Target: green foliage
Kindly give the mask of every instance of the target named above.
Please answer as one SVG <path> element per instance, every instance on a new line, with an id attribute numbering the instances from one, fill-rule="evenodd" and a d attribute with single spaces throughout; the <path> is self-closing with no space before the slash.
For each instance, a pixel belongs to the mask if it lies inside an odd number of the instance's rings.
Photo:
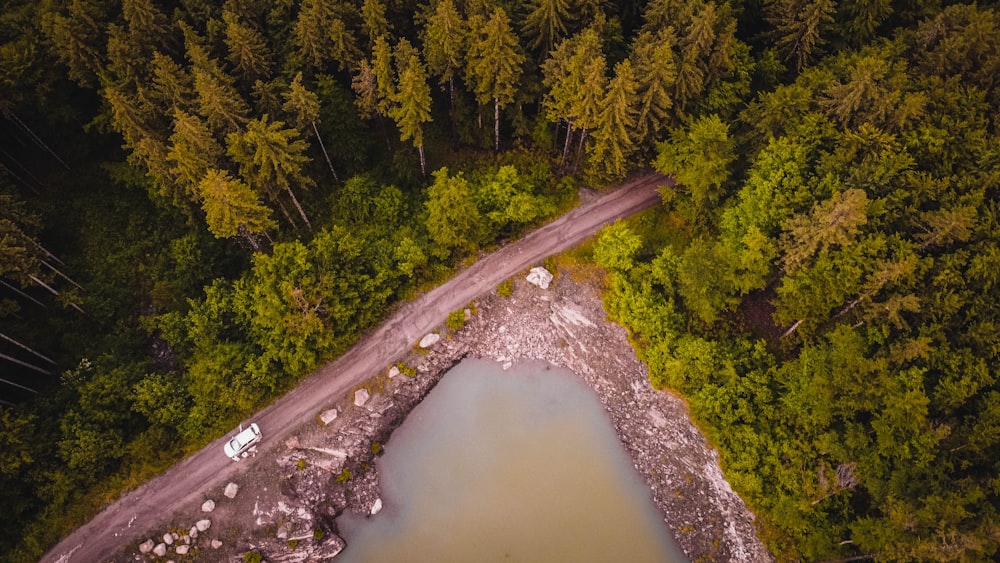
<path id="1" fill-rule="evenodd" d="M 353 474 L 349 469 L 345 467 L 335 478 L 336 482 L 340 484 L 346 483 L 348 481 L 353 478 Z"/>
<path id="2" fill-rule="evenodd" d="M 450 312 L 446 321 L 446 325 L 449 330 L 453 332 L 462 329 L 465 324 L 465 316 L 464 309 Z"/>
<path id="3" fill-rule="evenodd" d="M 315 528 L 313 534 L 313 539 L 318 542 L 323 540 L 325 536 L 325 534 L 321 528 Z"/>
<path id="4" fill-rule="evenodd" d="M 244 554 L 243 559 L 244 563 L 262 563 L 263 559 L 262 555 L 256 551 L 252 551 Z"/>
<path id="5" fill-rule="evenodd" d="M 508 279 L 501 283 L 497 288 L 497 295 L 501 297 L 508 297 L 512 295 L 514 285 L 512 280 Z"/>

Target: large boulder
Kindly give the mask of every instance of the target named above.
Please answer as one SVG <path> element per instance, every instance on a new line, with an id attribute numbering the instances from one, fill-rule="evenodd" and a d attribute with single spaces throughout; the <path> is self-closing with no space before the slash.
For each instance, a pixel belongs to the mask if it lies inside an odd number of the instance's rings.
<path id="1" fill-rule="evenodd" d="M 183 555 L 187 554 L 190 548 L 188 545 L 179 545 L 175 550 L 178 555 Z"/>
<path id="2" fill-rule="evenodd" d="M 209 499 L 204 502 L 201 507 L 202 512 L 208 513 L 213 511 L 215 507 L 215 503 L 213 499 Z"/>
<path id="3" fill-rule="evenodd" d="M 338 412 L 336 408 L 332 408 L 325 411 L 320 414 L 320 419 L 323 424 L 327 425 L 334 421 L 338 417 Z"/>
<path id="4" fill-rule="evenodd" d="M 236 496 L 239 489 L 239 486 L 235 483 L 231 482 L 227 484 L 224 490 L 224 495 L 228 498 L 232 499 Z"/>
<path id="5" fill-rule="evenodd" d="M 526 277 L 527 281 L 543 289 L 547 289 L 554 277 L 545 267 L 536 267 L 531 269 Z"/>
<path id="6" fill-rule="evenodd" d="M 359 407 L 364 405 L 368 400 L 370 396 L 369 391 L 363 388 L 359 389 L 355 392 L 354 404 Z"/>
<path id="7" fill-rule="evenodd" d="M 419 345 L 422 348 L 428 348 L 432 346 L 438 342 L 441 338 L 439 334 L 435 333 L 431 333 L 426 335 L 420 340 Z"/>
<path id="8" fill-rule="evenodd" d="M 370 510 L 371 515 L 375 515 L 379 513 L 383 507 L 382 499 L 377 498 L 374 502 Z"/>

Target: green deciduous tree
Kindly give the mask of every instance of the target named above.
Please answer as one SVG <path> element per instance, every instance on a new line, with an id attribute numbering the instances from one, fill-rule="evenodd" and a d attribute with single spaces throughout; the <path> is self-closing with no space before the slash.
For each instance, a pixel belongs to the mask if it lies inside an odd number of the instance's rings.
<path id="1" fill-rule="evenodd" d="M 214 169 L 208 171 L 199 185 L 199 193 L 210 231 L 218 238 L 230 238 L 242 235 L 257 251 L 261 250 L 256 237 L 276 227 L 271 215 L 271 210 L 261 203 L 259 196 L 255 193 L 243 182 L 220 170 Z"/>
<path id="2" fill-rule="evenodd" d="M 434 253 L 442 257 L 447 257 L 455 250 L 471 251 L 479 240 L 481 218 L 474 204 L 468 183 L 461 173 L 453 177 L 449 177 L 447 168 L 441 168 L 433 173 L 434 181 L 428 189 L 428 198 L 424 206 L 428 212 L 427 223 L 428 232 L 436 247 Z"/>
<path id="3" fill-rule="evenodd" d="M 687 187 L 690 191 L 693 203 L 699 209 L 716 202 L 721 196 L 721 189 L 729 179 L 731 172 L 730 167 L 735 158 L 733 143 L 729 136 L 728 126 L 715 115 L 711 115 L 694 120 L 687 129 L 678 129 L 672 134 L 671 139 L 658 145 L 658 155 L 654 164 L 659 171 L 674 176 L 678 183 Z"/>

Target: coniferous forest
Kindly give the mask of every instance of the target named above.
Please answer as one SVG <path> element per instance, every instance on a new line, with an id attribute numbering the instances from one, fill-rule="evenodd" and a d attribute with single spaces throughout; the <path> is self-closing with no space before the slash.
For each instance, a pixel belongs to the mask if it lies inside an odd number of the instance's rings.
<path id="1" fill-rule="evenodd" d="M 610 186 L 638 169 L 653 168 L 677 179 L 660 208 L 607 229 L 584 254 L 607 270 L 605 305 L 611 318 L 626 326 L 655 386 L 684 396 L 699 427 L 719 451 L 725 477 L 756 514 L 760 535 L 779 560 L 982 561 L 994 559 L 1000 544 L 1000 173 L 1000 15 L 994 3 L 965 4 L 924 0 L 7 0 L 0 16 L 0 560 L 31 561 L 108 502 L 221 434 L 350 346 L 397 302 L 446 279 L 455 267 L 575 205 L 578 186 Z"/>

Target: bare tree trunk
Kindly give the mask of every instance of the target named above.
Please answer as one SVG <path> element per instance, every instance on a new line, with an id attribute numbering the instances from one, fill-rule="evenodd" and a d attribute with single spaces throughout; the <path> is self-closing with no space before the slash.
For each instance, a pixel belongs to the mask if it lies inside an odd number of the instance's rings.
<path id="1" fill-rule="evenodd" d="M 426 178 L 426 165 L 424 148 L 422 144 L 417 147 L 418 149 L 420 159 L 421 171 L 424 178 Z"/>
<path id="2" fill-rule="evenodd" d="M 0 353 L 0 358 L 36 371 L 46 375 L 53 375 L 53 372 L 44 369 L 34 365 Z M 0 379 L 2 381 L 17 387 L 34 392 L 36 392 L 29 388 L 10 381 L 5 379 Z"/>
<path id="3" fill-rule="evenodd" d="M 308 219 L 303 209 L 294 194 L 290 187 L 286 189 L 292 200 L 300 215 L 306 224 L 307 228 L 311 230 L 311 224 Z"/>
<path id="4" fill-rule="evenodd" d="M 81 285 L 76 282 L 71 278 L 60 270 L 51 265 L 47 261 L 41 260 L 41 264 L 45 266 L 55 273 L 81 290 L 84 289 Z"/>
<path id="5" fill-rule="evenodd" d="M 568 155 L 569 148 L 571 143 L 573 127 L 572 126 L 572 122 L 568 121 L 566 123 L 567 125 L 566 136 L 564 144 L 562 157 L 561 162 L 565 166 Z"/>
<path id="6" fill-rule="evenodd" d="M 10 116 L 14 121 L 28 133 L 35 143 L 45 150 L 50 154 L 61 164 L 68 170 L 71 168 L 47 145 L 25 124 L 14 114 L 11 112 Z"/>
<path id="7" fill-rule="evenodd" d="M 7 283 L 0 279 L 0 284 L 28 300 L 43 308 L 47 308 L 46 305 L 27 294 L 15 287 Z"/>
<path id="8" fill-rule="evenodd" d="M 275 202 L 277 204 L 280 211 L 285 218 L 287 222 L 291 225 L 293 229 L 297 231 L 298 227 L 297 223 L 293 220 L 286 207 L 281 201 L 276 199 Z"/>
<path id="9" fill-rule="evenodd" d="M 796 321 L 793 325 L 782 334 L 780 338 L 784 338 L 794 333 L 805 319 L 801 319 Z"/>
<path id="10" fill-rule="evenodd" d="M 312 121 L 312 127 L 316 137 L 330 169 L 335 181 L 339 183 L 339 179 L 336 173 L 322 139 L 318 131 L 315 121 Z"/>
<path id="11" fill-rule="evenodd" d="M 580 141 L 578 147 L 575 167 L 578 169 L 582 161 L 583 148 L 587 137 L 587 128 L 583 128 L 581 131 Z"/>
<path id="12" fill-rule="evenodd" d="M 27 276 L 37 284 L 44 288 L 56 296 L 60 296 L 60 292 L 59 292 L 38 278 L 32 275 Z M 86 313 L 75 303 L 70 303 L 68 304 L 82 314 Z"/>
<path id="13" fill-rule="evenodd" d="M 499 152 L 500 119 L 500 112 L 499 99 L 495 97 L 494 102 L 494 125 L 495 147 L 495 152 Z"/>
<path id="14" fill-rule="evenodd" d="M 26 351 L 46 361 L 51 364 L 56 365 L 56 362 L 52 360 L 44 355 L 4 334 L 0 332 L 0 339 L 5 340 Z"/>

